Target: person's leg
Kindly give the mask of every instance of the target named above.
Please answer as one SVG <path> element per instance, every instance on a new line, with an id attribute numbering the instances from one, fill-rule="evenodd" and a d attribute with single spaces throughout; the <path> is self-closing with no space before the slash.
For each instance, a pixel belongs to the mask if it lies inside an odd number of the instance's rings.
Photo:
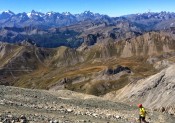
<path id="1" fill-rule="evenodd" d="M 142 117 L 142 121 L 145 123 L 149 123 L 145 120 L 145 117 Z"/>
<path id="2" fill-rule="evenodd" d="M 139 114 L 139 123 L 141 123 L 142 119 L 142 118 Z"/>

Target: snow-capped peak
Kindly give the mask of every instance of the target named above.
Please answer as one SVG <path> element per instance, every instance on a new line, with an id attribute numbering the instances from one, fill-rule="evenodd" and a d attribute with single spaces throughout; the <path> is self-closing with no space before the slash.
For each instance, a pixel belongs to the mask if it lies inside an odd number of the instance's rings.
<path id="1" fill-rule="evenodd" d="M 27 13 L 27 15 L 30 19 L 33 15 L 43 17 L 45 15 L 43 13 L 34 11 L 33 9 L 31 12 Z"/>
<path id="2" fill-rule="evenodd" d="M 39 12 L 37 12 L 34 10 L 32 10 L 31 13 L 31 15 L 39 15 Z"/>
<path id="3" fill-rule="evenodd" d="M 46 15 L 51 16 L 53 14 L 55 14 L 55 12 L 54 12 L 50 11 L 52 12 L 47 12 Z"/>
<path id="4" fill-rule="evenodd" d="M 3 12 L 8 13 L 11 11 L 8 10 Z"/>
<path id="5" fill-rule="evenodd" d="M 91 11 L 84 11 L 85 14 L 89 13 Z"/>
<path id="6" fill-rule="evenodd" d="M 84 14 L 88 14 L 93 15 L 95 14 L 90 11 L 84 11 L 83 15 Z"/>
<path id="7" fill-rule="evenodd" d="M 11 15 L 15 15 L 14 14 L 12 11 L 8 10 L 1 12 L 3 13 L 7 13 Z"/>
<path id="8" fill-rule="evenodd" d="M 52 13 L 53 12 L 49 12 L 46 14 L 50 16 Z"/>
<path id="9" fill-rule="evenodd" d="M 69 12 L 64 12 L 61 14 L 66 15 L 71 15 L 71 13 Z"/>
<path id="10" fill-rule="evenodd" d="M 34 10 L 32 10 L 31 13 L 38 13 Z"/>

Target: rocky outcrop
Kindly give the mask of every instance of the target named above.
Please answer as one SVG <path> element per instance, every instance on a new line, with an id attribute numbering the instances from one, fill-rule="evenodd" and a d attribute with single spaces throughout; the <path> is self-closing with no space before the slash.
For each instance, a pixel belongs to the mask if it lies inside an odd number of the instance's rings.
<path id="1" fill-rule="evenodd" d="M 87 37 L 86 41 L 85 39 L 85 44 L 89 46 L 94 45 L 97 41 L 97 36 L 92 34 L 88 34 Z"/>
<path id="2" fill-rule="evenodd" d="M 174 65 L 174 63 L 168 60 L 161 60 L 163 61 L 159 61 L 154 64 L 154 68 L 160 70 L 168 67 L 172 65 L 173 63 Z"/>
<path id="3" fill-rule="evenodd" d="M 125 71 L 129 73 L 131 73 L 131 71 L 128 67 L 124 67 L 119 65 L 120 66 L 115 67 L 117 68 L 112 69 L 108 68 L 105 72 L 105 74 L 109 75 L 116 74 L 120 72 Z"/>

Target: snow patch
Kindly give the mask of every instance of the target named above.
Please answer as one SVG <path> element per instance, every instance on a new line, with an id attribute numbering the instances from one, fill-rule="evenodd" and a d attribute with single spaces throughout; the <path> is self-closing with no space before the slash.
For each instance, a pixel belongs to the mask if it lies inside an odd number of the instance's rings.
<path id="1" fill-rule="evenodd" d="M 51 16 L 52 12 L 48 12 L 47 15 Z"/>
<path id="2" fill-rule="evenodd" d="M 11 15 L 14 15 L 14 13 L 9 10 L 5 11 L 2 12 L 7 13 Z"/>
<path id="3" fill-rule="evenodd" d="M 31 16 L 31 13 L 27 13 L 27 15 L 30 19 Z"/>
<path id="4" fill-rule="evenodd" d="M 174 23 L 171 23 L 170 26 L 174 26 Z"/>

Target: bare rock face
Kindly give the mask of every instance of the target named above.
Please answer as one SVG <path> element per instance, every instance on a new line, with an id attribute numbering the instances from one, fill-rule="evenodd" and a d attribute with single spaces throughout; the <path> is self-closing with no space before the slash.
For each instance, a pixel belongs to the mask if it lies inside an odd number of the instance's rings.
<path id="1" fill-rule="evenodd" d="M 87 38 L 85 42 L 88 46 L 94 45 L 95 44 L 97 40 L 97 36 L 92 34 L 88 34 L 90 35 L 87 35 Z"/>
<path id="2" fill-rule="evenodd" d="M 118 100 L 126 102 L 132 104 L 142 103 L 147 107 L 154 109 L 161 109 L 162 107 L 166 108 L 164 109 L 171 114 L 175 114 L 174 112 L 175 106 L 175 75 L 174 77 L 175 70 L 175 66 L 174 64 L 169 67 L 156 74 L 145 79 L 140 80 L 136 82 L 131 83 L 115 93 L 116 94 L 115 99 Z M 108 97 L 109 97 L 110 94 L 109 94 L 105 96 Z"/>
<path id="3" fill-rule="evenodd" d="M 121 57 L 130 57 L 135 55 L 138 56 L 144 55 L 145 56 L 159 55 L 162 52 L 169 52 L 173 51 L 173 47 L 175 46 L 174 39 L 169 35 L 165 33 L 161 32 L 160 33 L 154 32 L 148 32 L 150 33 L 146 33 L 143 35 L 139 36 L 135 38 L 133 38 L 125 42 L 122 53 L 121 52 Z"/>
<path id="4" fill-rule="evenodd" d="M 163 61 L 159 61 L 154 64 L 154 68 L 159 69 L 165 68 L 172 65 L 173 63 L 173 62 L 166 60 L 161 60 Z"/>
<path id="5" fill-rule="evenodd" d="M 105 71 L 105 73 L 109 75 L 116 74 L 123 71 L 128 71 L 126 72 L 131 73 L 131 70 L 127 67 L 119 66 L 115 67 L 117 68 L 111 69 L 110 68 Z"/>
<path id="6" fill-rule="evenodd" d="M 147 61 L 149 64 L 153 64 L 159 61 L 160 60 L 156 57 L 149 57 L 147 60 Z"/>

